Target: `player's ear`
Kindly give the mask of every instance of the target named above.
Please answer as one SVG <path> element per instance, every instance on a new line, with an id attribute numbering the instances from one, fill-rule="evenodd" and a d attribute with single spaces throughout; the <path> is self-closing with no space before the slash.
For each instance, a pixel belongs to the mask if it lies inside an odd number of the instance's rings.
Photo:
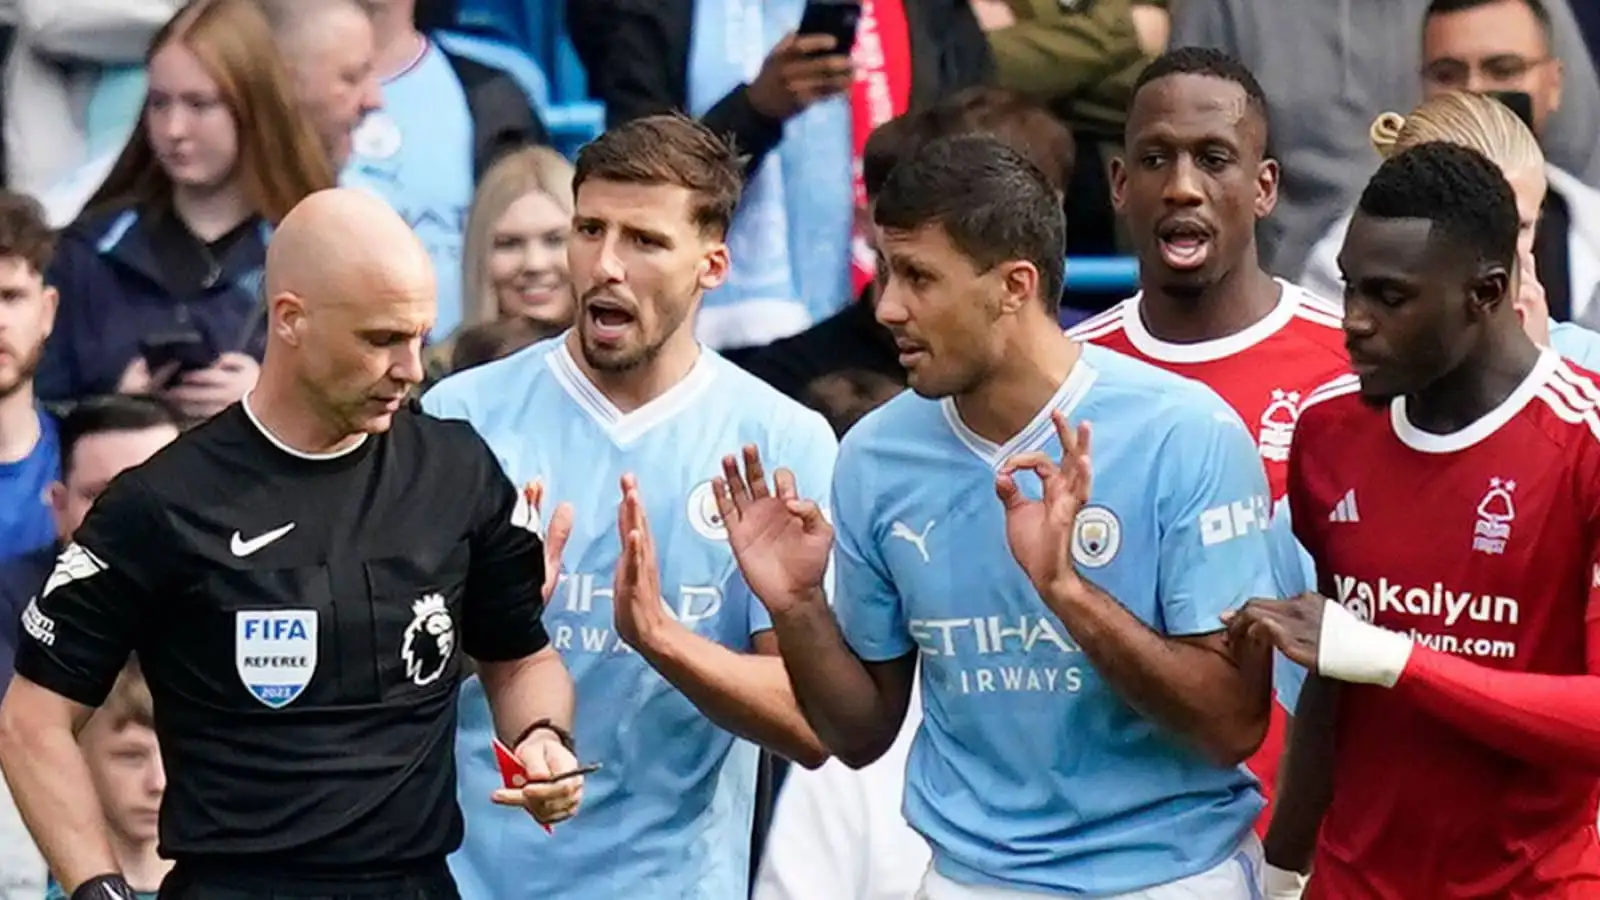
<path id="1" fill-rule="evenodd" d="M 1000 310 L 1002 314 L 1014 314 L 1028 304 L 1035 302 L 1041 281 L 1038 268 L 1031 262 L 1020 260 L 1014 260 L 1000 263 L 993 274 L 999 279 L 1002 290 L 1000 300 Z"/>
<path id="2" fill-rule="evenodd" d="M 1263 158 L 1258 166 L 1256 184 L 1257 189 L 1254 210 L 1257 219 L 1263 219 L 1271 214 L 1277 204 L 1280 175 L 1280 169 L 1277 161 L 1270 158 Z"/>
<path id="3" fill-rule="evenodd" d="M 53 331 L 59 306 L 59 293 L 55 287 L 47 285 L 42 289 L 41 297 L 46 310 L 45 314 L 48 320 L 44 331 L 44 337 L 48 337 Z"/>
<path id="4" fill-rule="evenodd" d="M 708 292 L 722 285 L 727 279 L 731 265 L 729 252 L 726 242 L 719 240 L 708 247 L 698 264 L 699 274 L 698 283 L 702 290 Z"/>
<path id="5" fill-rule="evenodd" d="M 302 343 L 306 316 L 305 304 L 302 298 L 291 292 L 280 292 L 271 298 L 269 304 L 270 330 L 273 335 L 290 346 L 298 347 Z"/>
<path id="6" fill-rule="evenodd" d="M 1126 164 L 1122 155 L 1118 154 L 1112 157 L 1109 164 L 1109 172 L 1112 203 L 1115 211 L 1123 214 L 1126 200 L 1127 174 Z"/>
<path id="7" fill-rule="evenodd" d="M 60 481 L 51 481 L 46 488 L 46 497 L 54 515 L 57 526 L 57 531 L 65 536 L 66 530 L 60 526 L 65 522 L 68 492 L 64 483 Z"/>
<path id="8" fill-rule="evenodd" d="M 1513 298 L 1511 291 L 1512 280 L 1510 268 L 1498 263 L 1491 263 L 1483 268 L 1469 286 L 1468 302 L 1474 313 L 1481 318 L 1487 318 L 1494 313 L 1503 305 L 1509 305 Z"/>

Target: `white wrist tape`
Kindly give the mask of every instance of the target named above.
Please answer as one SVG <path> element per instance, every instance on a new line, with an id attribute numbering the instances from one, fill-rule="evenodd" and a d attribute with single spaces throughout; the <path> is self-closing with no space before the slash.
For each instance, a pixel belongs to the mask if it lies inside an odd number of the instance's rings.
<path id="1" fill-rule="evenodd" d="M 1406 665 L 1414 645 L 1410 638 L 1359 620 L 1341 604 L 1326 599 L 1320 630 L 1317 666 L 1319 674 L 1337 681 L 1394 687 Z"/>
<path id="2" fill-rule="evenodd" d="M 1308 879 L 1306 875 L 1277 867 L 1268 863 L 1265 868 L 1265 900 L 1300 900 Z"/>

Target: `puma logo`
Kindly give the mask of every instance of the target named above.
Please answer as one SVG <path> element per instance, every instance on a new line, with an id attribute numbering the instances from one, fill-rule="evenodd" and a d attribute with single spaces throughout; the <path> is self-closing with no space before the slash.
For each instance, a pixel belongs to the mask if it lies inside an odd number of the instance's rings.
<path id="1" fill-rule="evenodd" d="M 913 545 L 926 563 L 930 562 L 930 557 L 926 545 L 926 540 L 928 535 L 935 523 L 935 520 L 929 520 L 920 533 L 913 531 L 911 527 L 900 521 L 892 522 L 890 536 L 902 539 Z"/>

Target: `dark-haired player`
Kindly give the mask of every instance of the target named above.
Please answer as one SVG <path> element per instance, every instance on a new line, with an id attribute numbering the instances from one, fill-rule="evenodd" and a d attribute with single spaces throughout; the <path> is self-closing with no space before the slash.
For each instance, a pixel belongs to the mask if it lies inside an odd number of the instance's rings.
<path id="1" fill-rule="evenodd" d="M 933 865 L 922 886 L 928 898 L 1091 896 L 1245 899 L 1259 895 L 1260 851 L 1251 829 L 1262 803 L 1253 778 L 1238 765 L 1258 747 L 1268 718 L 1267 646 L 1245 667 L 1230 656 L 1218 616 L 1272 581 L 1267 548 L 1267 485 L 1248 431 L 1222 400 L 1202 385 L 1066 336 L 1055 323 L 1063 271 L 1065 222 L 1058 196 L 1038 168 L 991 136 L 963 136 L 932 141 L 893 169 L 873 209 L 888 278 L 874 312 L 895 335 L 911 389 L 864 417 L 843 441 L 834 481 L 832 527 L 781 471 L 774 490 L 750 458 L 742 475 L 731 463 L 718 501 L 745 578 L 769 608 L 800 707 L 834 755 L 857 768 L 883 755 L 900 730 L 919 665 L 924 716 L 906 768 L 905 816 L 931 844 Z M 831 550 L 836 568 L 833 609 L 821 589 Z M 1093 422 L 1093 457 L 1080 429 Z M 1093 471 L 1093 503 L 1083 501 Z"/>
<path id="2" fill-rule="evenodd" d="M 734 148 L 694 119 L 664 114 L 631 120 L 586 145 L 576 160 L 574 233 L 567 250 L 578 304 L 575 326 L 563 335 L 446 379 L 425 396 L 424 407 L 443 417 L 465 419 L 494 449 L 515 482 L 544 484 L 551 499 L 551 545 L 565 505 L 571 522 L 563 572 L 542 619 L 574 678 L 580 707 L 607 712 L 578 725 L 577 743 L 606 766 L 587 780 L 585 811 L 553 841 L 530 822 L 507 824 L 498 812 L 467 802 L 468 839 L 452 863 L 467 900 L 747 900 L 758 744 L 813 768 L 827 757 L 796 705 L 767 615 L 739 575 L 710 486 L 728 449 L 749 442 L 796 472 L 808 491 L 829 484 L 837 445 L 826 421 L 697 342 L 694 329 L 705 293 L 721 284 L 729 269 L 728 229 L 741 192 L 742 168 Z M 488 747 L 492 721 L 477 685 L 469 684 L 462 705 L 462 796 L 481 796 L 499 777 Z M 546 432 L 558 438 L 530 442 L 528 435 Z"/>
<path id="3" fill-rule="evenodd" d="M 1234 636 L 1268 634 L 1287 655 L 1316 672 L 1300 701 L 1292 752 L 1269 847 L 1276 865 L 1304 869 L 1306 850 L 1315 842 L 1310 899 L 1571 900 L 1600 896 L 1600 847 L 1595 826 L 1600 780 L 1600 392 L 1594 377 L 1531 343 L 1512 308 L 1518 217 L 1511 189 L 1495 165 L 1466 148 L 1432 142 L 1399 154 L 1382 165 L 1362 195 L 1338 261 L 1348 287 L 1344 325 L 1355 373 L 1330 383 L 1309 398 L 1292 448 L 1289 493 L 1296 533 L 1315 561 L 1323 594 L 1251 603 L 1230 624 Z"/>
<path id="4" fill-rule="evenodd" d="M 1113 201 L 1127 224 L 1139 254 L 1142 292 L 1072 330 L 1073 337 L 1114 349 L 1204 383 L 1229 402 L 1251 429 L 1277 505 L 1284 498 L 1289 447 L 1302 402 L 1312 389 L 1348 370 L 1337 307 L 1263 271 L 1257 253 L 1256 224 L 1271 212 L 1277 200 L 1278 163 L 1267 156 L 1268 126 L 1265 97 L 1253 74 L 1243 64 L 1217 49 L 1184 47 L 1157 58 L 1140 75 L 1129 111 L 1123 155 L 1112 161 Z M 1272 723 L 1260 749 L 1248 762 L 1270 800 L 1283 747 L 1287 715 L 1274 703 Z M 1295 555 L 1285 547 L 1280 565 L 1294 575 L 1295 590 L 1305 582 Z M 1257 824 L 1262 833 L 1270 816 L 1270 803 Z"/>

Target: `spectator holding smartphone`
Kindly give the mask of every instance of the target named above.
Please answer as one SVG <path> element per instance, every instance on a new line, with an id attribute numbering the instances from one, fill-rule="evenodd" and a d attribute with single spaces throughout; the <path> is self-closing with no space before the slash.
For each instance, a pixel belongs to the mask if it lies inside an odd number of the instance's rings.
<path id="1" fill-rule="evenodd" d="M 698 338 L 717 349 L 761 346 L 802 331 L 845 307 L 871 280 L 872 257 L 857 219 L 866 199 L 860 170 L 868 135 L 889 119 L 986 80 L 992 66 L 986 41 L 967 2 L 920 3 L 909 0 L 867 0 L 843 4 L 821 0 L 567 0 L 573 39 L 612 125 L 672 109 L 694 115 L 717 135 L 730 135 L 746 161 L 744 196 L 729 237 L 734 266 L 725 285 L 707 294 L 697 323 Z M 848 36 L 853 16 L 853 44 L 841 46 L 839 36 Z"/>
<path id="2" fill-rule="evenodd" d="M 43 401 L 65 401 L 108 392 L 159 394 L 192 419 L 207 418 L 238 399 L 254 385 L 264 338 L 258 289 L 269 229 L 302 197 L 334 183 L 332 164 L 296 105 L 267 23 L 253 0 L 195 0 L 156 34 L 147 59 L 149 86 L 141 119 L 112 171 L 83 214 L 64 234 L 50 277 L 62 296 L 62 308 L 38 373 L 37 388 Z"/>

